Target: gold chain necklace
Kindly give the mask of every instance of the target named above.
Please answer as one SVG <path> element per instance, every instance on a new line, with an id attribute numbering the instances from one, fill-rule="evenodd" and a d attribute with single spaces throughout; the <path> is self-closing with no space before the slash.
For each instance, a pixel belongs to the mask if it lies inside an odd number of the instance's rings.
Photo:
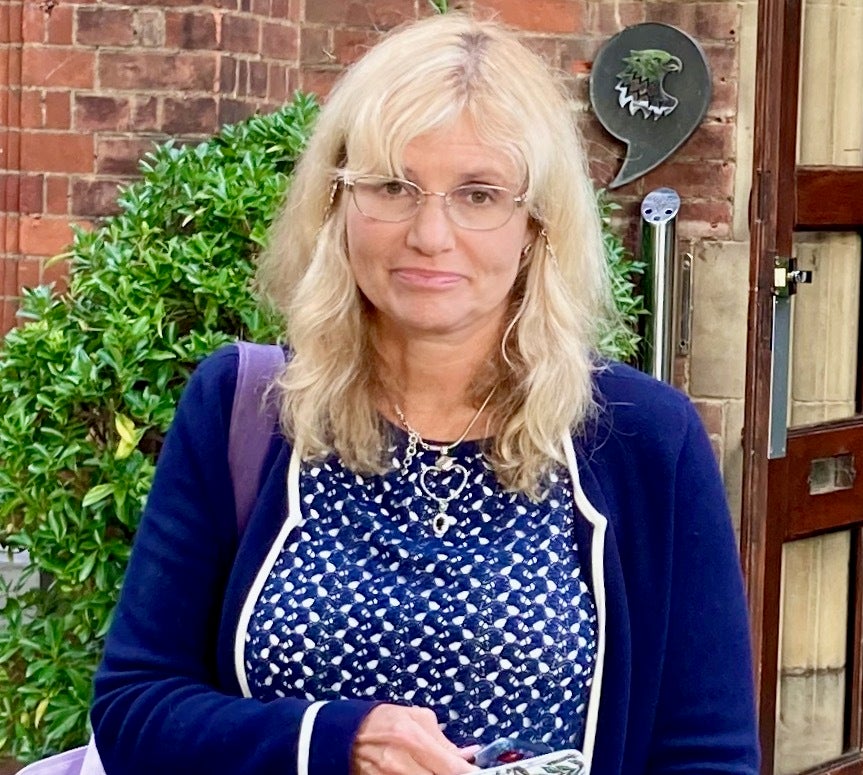
<path id="1" fill-rule="evenodd" d="M 433 465 L 423 463 L 418 482 L 420 489 L 425 496 L 437 504 L 437 512 L 430 521 L 433 534 L 440 539 L 457 520 L 447 512 L 450 503 L 460 495 L 467 483 L 468 477 L 467 469 L 450 455 L 451 451 L 464 441 L 473 426 L 486 408 L 496 390 L 493 388 L 458 439 L 448 444 L 438 445 L 427 442 L 421 436 L 408 422 L 398 403 L 394 405 L 394 412 L 408 433 L 408 440 L 402 470 L 406 471 L 416 455 L 419 448 L 439 453 Z M 448 477 L 449 481 L 455 481 L 455 486 L 446 483 L 447 495 L 440 495 L 429 477 Z"/>

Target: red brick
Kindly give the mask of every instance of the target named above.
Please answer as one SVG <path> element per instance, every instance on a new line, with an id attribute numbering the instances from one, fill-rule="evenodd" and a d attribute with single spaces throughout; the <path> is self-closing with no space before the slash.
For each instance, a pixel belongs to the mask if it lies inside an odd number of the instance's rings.
<path id="1" fill-rule="evenodd" d="M 157 6 L 164 7 L 181 7 L 195 5 L 189 0 L 162 0 Z M 123 0 L 123 5 L 126 5 L 136 7 L 153 7 L 152 0 Z"/>
<path id="2" fill-rule="evenodd" d="M 129 99 L 106 96 L 99 94 L 75 94 L 74 124 L 77 131 L 108 130 L 122 130 L 129 128 L 130 108 Z"/>
<path id="3" fill-rule="evenodd" d="M 69 129 L 71 126 L 71 116 L 70 93 L 67 91 L 48 91 L 45 96 L 45 126 L 50 129 Z"/>
<path id="4" fill-rule="evenodd" d="M 178 135 L 201 134 L 211 134 L 217 129 L 215 100 L 210 97 L 205 98 L 165 98 L 163 105 L 163 129 L 166 133 Z"/>
<path id="5" fill-rule="evenodd" d="M 233 124 L 246 119 L 255 112 L 255 105 L 246 101 L 229 99 L 223 99 L 219 101 L 218 110 L 218 120 L 219 124 Z"/>
<path id="6" fill-rule="evenodd" d="M 159 99 L 155 96 L 139 95 L 134 95 L 131 100 L 131 109 L 132 115 L 130 126 L 135 128 L 136 132 L 147 131 L 156 131 L 160 129 L 158 114 Z"/>
<path id="7" fill-rule="evenodd" d="M 18 258 L 0 257 L 0 291 L 0 295 L 9 297 L 18 295 L 19 290 L 18 273 Z M 4 227 L 2 233 L 8 233 L 11 231 L 17 231 L 18 221 L 17 217 L 7 218 L 0 222 L 0 226 Z"/>
<path id="8" fill-rule="evenodd" d="M 296 20 L 296 16 L 291 13 L 291 6 L 289 0 L 272 0 L 271 7 L 271 18 L 278 19 L 285 19 Z"/>
<path id="9" fill-rule="evenodd" d="M 524 30 L 539 32 L 577 33 L 583 31 L 586 11 L 585 0 L 533 0 L 529 3 L 510 0 L 477 0 L 475 7 L 486 11 L 485 15 L 491 12 L 502 22 Z"/>
<path id="10" fill-rule="evenodd" d="M 0 246 L 3 254 L 12 255 L 19 253 L 19 228 L 20 216 L 16 213 L 0 214 Z"/>
<path id="11" fill-rule="evenodd" d="M 0 300 L 0 335 L 4 335 L 10 331 L 15 327 L 16 319 L 15 315 L 17 308 L 17 302 L 11 299 L 6 300 Z"/>
<path id="12" fill-rule="evenodd" d="M 701 223 L 716 227 L 730 225 L 733 219 L 733 208 L 730 199 L 714 200 L 684 200 L 681 206 L 680 215 L 681 223 Z"/>
<path id="13" fill-rule="evenodd" d="M 56 132 L 32 132 L 23 134 L 21 141 L 21 170 L 44 172 L 90 172 L 93 168 L 93 137 L 86 135 Z"/>
<path id="14" fill-rule="evenodd" d="M 596 37 L 578 36 L 568 36 L 560 42 L 560 68 L 565 72 L 573 74 L 580 74 L 589 72 L 594 59 L 602 41 Z"/>
<path id="15" fill-rule="evenodd" d="M 323 49 L 319 62 L 325 64 L 332 63 L 332 55 L 334 54 L 338 63 L 344 65 L 351 64 L 363 56 L 379 39 L 379 35 L 372 30 L 336 29 L 333 33 L 333 46 L 331 51 Z"/>
<path id="16" fill-rule="evenodd" d="M 299 49 L 299 33 L 296 27 L 282 24 L 270 23 L 264 23 L 261 33 L 261 43 L 260 50 L 263 56 L 272 57 L 281 61 L 296 61 Z"/>
<path id="17" fill-rule="evenodd" d="M 22 59 L 22 50 L 18 47 L 6 48 L 0 59 L 0 82 L 4 85 L 17 85 L 22 83 L 21 73 Z"/>
<path id="18" fill-rule="evenodd" d="M 3 3 L 0 7 L 0 44 L 8 43 L 9 33 L 9 6 Z M 0 269 L 2 269 L 2 263 L 0 263 Z"/>
<path id="19" fill-rule="evenodd" d="M 216 55 L 190 53 L 168 54 L 150 52 L 132 53 L 100 52 L 98 67 L 100 83 L 103 88 L 127 89 L 139 91 L 145 89 L 212 91 L 215 85 L 216 65 Z"/>
<path id="20" fill-rule="evenodd" d="M 740 7 L 737 3 L 729 2 L 698 2 L 695 6 L 695 17 L 694 34 L 700 40 L 734 40 L 737 36 L 737 32 L 740 22 Z"/>
<path id="21" fill-rule="evenodd" d="M 48 34 L 47 38 L 49 43 L 57 45 L 71 45 L 73 42 L 73 8 L 67 5 L 59 4 L 54 6 L 46 22 L 47 30 Z"/>
<path id="22" fill-rule="evenodd" d="M 238 72 L 239 68 L 238 62 L 232 56 L 223 56 L 220 61 L 219 76 L 219 83 L 216 92 L 223 95 L 236 94 L 239 78 Z"/>
<path id="23" fill-rule="evenodd" d="M 308 68 L 300 71 L 299 78 L 299 87 L 304 91 L 312 93 L 316 95 L 320 98 L 324 98 L 329 93 L 340 74 L 339 70 L 332 69 L 312 68 Z"/>
<path id="24" fill-rule="evenodd" d="M 79 8 L 77 14 L 77 24 L 76 43 L 84 45 L 129 46 L 136 42 L 133 28 L 133 14 L 130 10 L 98 6 L 94 8 Z"/>
<path id="25" fill-rule="evenodd" d="M 202 49 L 211 50 L 217 48 L 217 32 L 216 19 L 212 13 L 196 13 L 185 11 L 168 11 L 165 16 L 165 43 L 168 48 L 195 49 Z"/>
<path id="26" fill-rule="evenodd" d="M 387 29 L 417 17 L 413 0 L 380 0 L 374 3 L 363 0 L 317 0 L 311 3 L 306 3 L 304 19 L 308 22 L 337 25 L 346 24 L 357 26 L 366 26 Z"/>
<path id="27" fill-rule="evenodd" d="M 53 256 L 61 252 L 68 246 L 72 239 L 72 232 L 69 220 L 63 217 L 41 216 L 25 216 L 21 218 L 19 231 L 20 239 L 20 250 L 23 255 L 44 256 Z"/>
<path id="28" fill-rule="evenodd" d="M 645 2 L 617 2 L 611 3 L 599 2 L 591 4 L 588 16 L 589 20 L 586 26 L 590 31 L 603 37 L 614 34 L 627 27 L 644 22 L 647 18 L 645 10 Z"/>
<path id="29" fill-rule="evenodd" d="M 48 48 L 28 47 L 23 50 L 22 63 L 22 83 L 33 86 L 85 88 L 93 86 L 94 56 L 92 52 L 76 50 L 71 48 Z"/>
<path id="30" fill-rule="evenodd" d="M 730 123 L 709 121 L 698 127 L 692 136 L 676 153 L 676 157 L 680 159 L 692 158 L 699 159 L 724 160 L 733 157 L 735 152 L 734 141 L 734 125 Z"/>
<path id="31" fill-rule="evenodd" d="M 259 20 L 248 16 L 225 16 L 222 21 L 222 48 L 227 51 L 243 53 L 256 53 L 260 50 L 261 38 L 261 24 Z"/>
<path id="32" fill-rule="evenodd" d="M 695 9 L 697 4 L 693 2 L 680 2 L 680 0 L 672 0 L 660 2 L 649 2 L 645 3 L 646 18 L 651 22 L 662 23 L 676 26 L 689 33 L 694 35 L 695 25 Z"/>
<path id="33" fill-rule="evenodd" d="M 276 64 L 270 64 L 268 76 L 268 90 L 267 99 L 273 102 L 280 103 L 285 102 L 288 92 L 288 78 L 287 69 L 284 65 Z"/>
<path id="34" fill-rule="evenodd" d="M 238 96 L 248 96 L 248 80 L 249 62 L 245 59 L 239 59 L 237 62 L 237 83 L 235 91 Z"/>
<path id="35" fill-rule="evenodd" d="M 269 17 L 271 13 L 271 7 L 270 0 L 252 0 L 251 7 L 252 13 L 263 17 Z"/>
<path id="36" fill-rule="evenodd" d="M 266 62 L 253 61 L 249 63 L 249 69 L 248 92 L 252 95 L 259 97 L 267 97 L 268 66 Z"/>
<path id="37" fill-rule="evenodd" d="M 60 175 L 45 175 L 45 212 L 49 214 L 67 214 L 69 211 L 69 181 L 68 177 Z"/>
<path id="38" fill-rule="evenodd" d="M 18 210 L 22 213 L 29 214 L 42 213 L 44 208 L 44 177 L 41 175 L 21 175 L 18 179 Z"/>
<path id="39" fill-rule="evenodd" d="M 728 162 L 700 162 L 678 161 L 673 159 L 642 177 L 645 192 L 664 185 L 674 187 L 682 198 L 711 198 L 719 196 L 732 195 L 733 191 L 735 164 Z"/>
<path id="40" fill-rule="evenodd" d="M 38 286 L 41 282 L 42 261 L 32 258 L 20 258 L 17 263 L 17 280 L 19 289 L 29 289 Z"/>
<path id="41" fill-rule="evenodd" d="M 163 138 L 152 138 L 138 136 L 134 137 L 101 137 L 97 139 L 95 172 L 106 175 L 129 176 L 137 175 L 139 171 L 139 162 L 146 153 L 153 150 L 154 143 L 159 141 Z"/>
<path id="42" fill-rule="evenodd" d="M 714 80 L 721 78 L 734 78 L 737 71 L 737 48 L 734 43 L 724 42 L 718 43 L 704 43 L 702 47 L 706 56 Z"/>
<path id="43" fill-rule="evenodd" d="M 730 81 L 723 78 L 714 79 L 711 101 L 707 111 L 708 118 L 733 119 L 737 114 L 737 101 L 738 97 L 736 81 Z"/>
<path id="44" fill-rule="evenodd" d="M 23 3 L 22 27 L 21 30 L 23 40 L 29 43 L 41 43 L 46 41 L 46 28 L 47 14 L 40 8 L 38 3 Z"/>
<path id="45" fill-rule="evenodd" d="M 119 207 L 117 203 L 118 187 L 121 182 L 117 180 L 91 179 L 79 179 L 72 182 L 71 207 L 71 214 L 89 217 L 102 217 L 119 213 Z"/>
<path id="46" fill-rule="evenodd" d="M 596 187 L 606 187 L 614 178 L 620 165 L 617 160 L 612 160 L 599 158 L 589 155 L 588 167 L 589 177 Z"/>
<path id="47" fill-rule="evenodd" d="M 521 42 L 534 53 L 543 59 L 544 62 L 552 68 L 559 69 L 560 65 L 560 55 L 561 41 L 559 38 L 545 35 L 531 35 L 521 35 Z"/>
<path id="48" fill-rule="evenodd" d="M 19 122 L 22 129 L 40 128 L 44 127 L 43 94 L 42 90 L 26 89 L 20 93 L 20 113 Z"/>
<path id="49" fill-rule="evenodd" d="M 2 29 L 6 38 L 5 42 L 13 43 L 22 42 L 22 38 L 23 24 L 22 20 L 23 14 L 23 3 L 14 2 L 9 5 L 8 9 L 7 22 L 8 26 Z"/>
<path id="50" fill-rule="evenodd" d="M 332 62 L 334 57 L 334 46 L 332 39 L 333 28 L 321 27 L 305 27 L 300 29 L 300 47 L 299 58 L 301 64 L 328 64 Z M 363 34 L 358 32 L 355 34 Z"/>

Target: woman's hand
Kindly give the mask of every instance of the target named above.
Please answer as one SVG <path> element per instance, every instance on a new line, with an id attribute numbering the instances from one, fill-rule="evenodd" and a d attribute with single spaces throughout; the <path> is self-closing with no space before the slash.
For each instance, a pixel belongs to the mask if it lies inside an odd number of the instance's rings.
<path id="1" fill-rule="evenodd" d="M 352 775 L 462 775 L 479 769 L 466 761 L 474 754 L 474 749 L 460 749 L 448 740 L 441 731 L 434 713 L 431 709 L 384 704 L 376 707 L 367 715 L 359 729 L 353 745 L 352 762 Z"/>

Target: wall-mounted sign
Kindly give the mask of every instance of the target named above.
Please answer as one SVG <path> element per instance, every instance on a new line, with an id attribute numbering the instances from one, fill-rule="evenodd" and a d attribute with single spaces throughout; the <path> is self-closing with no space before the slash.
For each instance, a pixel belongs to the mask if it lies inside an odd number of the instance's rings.
<path id="1" fill-rule="evenodd" d="M 590 98 L 595 112 L 604 127 L 614 136 L 627 143 L 627 152 L 622 167 L 608 188 L 615 188 L 630 182 L 656 167 L 676 151 L 700 124 L 706 112 L 711 97 L 711 79 L 704 53 L 696 41 L 676 27 L 658 23 L 645 23 L 628 27 L 610 39 L 598 53 L 591 72 Z"/>

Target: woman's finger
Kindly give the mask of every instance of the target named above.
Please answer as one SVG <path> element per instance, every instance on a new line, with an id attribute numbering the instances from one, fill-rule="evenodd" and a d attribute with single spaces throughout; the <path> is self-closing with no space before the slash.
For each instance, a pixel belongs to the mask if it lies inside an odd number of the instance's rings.
<path id="1" fill-rule="evenodd" d="M 353 753 L 353 775 L 463 775 L 477 769 L 466 761 L 457 747 L 444 736 L 439 727 L 434 713 L 427 709 L 388 705 L 381 705 L 372 710 L 361 725 L 354 742 Z"/>

